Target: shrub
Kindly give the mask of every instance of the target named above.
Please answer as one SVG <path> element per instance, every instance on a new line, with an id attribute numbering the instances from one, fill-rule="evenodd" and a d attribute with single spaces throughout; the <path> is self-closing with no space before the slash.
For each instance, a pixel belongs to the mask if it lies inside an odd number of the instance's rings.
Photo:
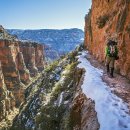
<path id="1" fill-rule="evenodd" d="M 44 69 L 46 70 L 44 71 L 48 72 L 54 70 L 56 66 L 57 66 L 59 62 L 57 60 L 55 61 Z"/>
<path id="2" fill-rule="evenodd" d="M 98 25 L 98 29 L 99 27 L 100 29 L 104 27 L 106 24 L 106 23 L 109 19 L 109 15 L 104 14 L 106 15 L 100 16 L 98 17 L 97 20 L 96 24 Z"/>
<path id="3" fill-rule="evenodd" d="M 42 107 L 41 111 L 39 115 L 37 115 L 36 120 L 35 118 L 37 126 L 39 126 L 39 124 L 41 124 L 41 128 L 47 130 L 59 130 L 59 127 L 62 116 L 65 110 L 64 106 L 59 106 L 61 107 L 55 106 L 51 105 L 53 104 L 49 104 L 47 105 Z"/>
<path id="4" fill-rule="evenodd" d="M 72 123 L 71 124 L 70 112 L 67 112 L 64 116 L 63 120 L 61 122 L 61 128 L 64 130 L 73 130 Z"/>
<path id="5" fill-rule="evenodd" d="M 61 82 L 57 82 L 53 88 L 51 93 L 51 97 L 55 100 L 56 100 L 59 94 L 62 90 L 62 87 L 60 83 Z"/>

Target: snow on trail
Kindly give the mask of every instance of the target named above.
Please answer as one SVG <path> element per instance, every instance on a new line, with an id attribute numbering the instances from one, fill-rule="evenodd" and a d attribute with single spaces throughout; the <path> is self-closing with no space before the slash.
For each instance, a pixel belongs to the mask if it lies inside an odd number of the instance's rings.
<path id="1" fill-rule="evenodd" d="M 63 99 L 63 95 L 64 93 L 63 91 L 60 95 L 60 97 L 58 105 L 59 107 L 61 104 Z"/>
<path id="2" fill-rule="evenodd" d="M 128 113 L 129 111 L 127 107 L 127 104 L 124 103 L 121 98 L 118 97 L 112 93 L 110 88 L 109 88 L 105 82 L 103 82 L 101 76 L 103 75 L 103 71 L 96 68 L 92 66 L 88 60 L 86 58 L 87 54 L 88 53 L 84 51 L 81 55 L 78 56 L 78 61 L 81 62 L 78 66 L 80 68 L 84 68 L 86 72 L 85 73 L 84 82 L 83 80 L 82 90 L 85 95 L 95 101 L 95 109 L 97 113 L 98 121 L 100 125 L 100 130 L 130 130 L 130 116 Z"/>

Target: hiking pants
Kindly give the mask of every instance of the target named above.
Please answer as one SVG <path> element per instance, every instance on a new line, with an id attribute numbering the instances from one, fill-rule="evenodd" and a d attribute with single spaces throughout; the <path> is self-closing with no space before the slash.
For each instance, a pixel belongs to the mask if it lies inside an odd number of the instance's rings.
<path id="1" fill-rule="evenodd" d="M 106 59 L 106 67 L 108 64 L 110 68 L 114 68 L 115 58 L 116 57 L 111 57 L 107 56 Z"/>

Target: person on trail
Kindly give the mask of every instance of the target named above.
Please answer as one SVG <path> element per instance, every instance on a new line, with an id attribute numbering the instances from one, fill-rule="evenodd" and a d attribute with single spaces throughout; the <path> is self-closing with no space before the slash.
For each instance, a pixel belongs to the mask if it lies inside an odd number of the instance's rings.
<path id="1" fill-rule="evenodd" d="M 119 59 L 118 55 L 117 42 L 110 40 L 109 40 L 105 49 L 105 53 L 106 57 L 105 56 L 106 62 L 107 74 L 112 78 L 113 78 L 114 66 L 115 60 L 118 60 Z"/>

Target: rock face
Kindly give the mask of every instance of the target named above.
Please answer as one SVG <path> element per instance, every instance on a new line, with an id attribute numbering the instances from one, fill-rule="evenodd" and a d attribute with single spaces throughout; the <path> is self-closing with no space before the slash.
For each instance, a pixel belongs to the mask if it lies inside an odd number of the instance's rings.
<path id="1" fill-rule="evenodd" d="M 18 41 L 16 37 L 10 35 L 6 32 L 2 26 L 0 28 L 0 120 L 1 120 L 8 115 L 7 112 L 11 110 L 13 110 L 14 107 L 19 107 L 19 106 L 24 100 L 25 99 L 24 94 L 26 86 L 27 85 L 30 83 L 31 83 L 31 78 L 35 77 L 38 75 L 38 71 L 42 71 L 44 67 L 43 47 L 42 45 L 30 42 L 24 42 Z"/>
<path id="2" fill-rule="evenodd" d="M 44 51 L 43 45 L 39 44 L 34 44 L 35 52 L 35 62 L 36 66 L 40 72 L 41 71 L 43 70 L 44 62 L 43 51 L 44 53 L 43 49 Z"/>
<path id="3" fill-rule="evenodd" d="M 115 67 L 118 72 L 123 75 L 130 79 L 130 10 L 130 1 L 128 0 L 92 0 L 92 7 L 88 15 L 86 15 L 85 22 L 85 47 L 100 61 L 104 61 L 105 57 L 104 50 L 107 40 L 110 39 L 117 41 L 118 41 L 119 55 L 120 59 L 116 63 L 116 67 Z"/>
<path id="4" fill-rule="evenodd" d="M 97 115 L 94 109 L 95 109 L 95 105 L 93 101 L 92 100 L 87 98 L 83 93 L 79 93 L 81 94 L 76 94 L 78 95 L 74 100 L 72 109 L 71 113 L 71 117 L 73 122 L 74 128 L 72 129 L 77 130 L 99 130 L 99 125 L 97 117 Z"/>
<path id="5" fill-rule="evenodd" d="M 4 82 L 4 78 L 1 66 L 1 62 L 0 64 L 0 121 L 8 115 L 9 110 L 13 110 L 13 109 L 15 106 L 15 100 L 11 92 L 8 91 Z"/>
<path id="6" fill-rule="evenodd" d="M 28 84 L 30 81 L 30 73 L 25 64 L 22 52 L 18 52 L 16 59 L 16 64 L 19 71 L 21 81 L 25 84 Z"/>
<path id="7" fill-rule="evenodd" d="M 27 67 L 30 72 L 31 76 L 36 76 L 38 72 L 39 69 L 39 71 L 43 70 L 44 65 L 43 58 L 43 46 L 39 44 L 35 43 L 28 43 L 24 42 L 26 43 L 21 43 L 20 46 L 20 51 L 22 52 L 24 59 L 25 63 Z"/>
<path id="8" fill-rule="evenodd" d="M 13 92 L 15 96 L 17 99 L 17 104 L 19 104 L 23 98 L 22 99 L 23 95 L 22 95 L 23 93 L 23 89 L 22 89 L 24 86 L 21 81 L 20 76 L 21 75 L 19 71 L 20 66 L 18 62 L 16 62 L 17 57 L 18 59 L 19 53 L 19 45 L 17 41 L 16 42 L 7 40 L 0 40 L 0 44 L 4 46 L 1 46 L 0 49 L 0 59 L 2 67 L 3 74 L 4 76 L 4 80 L 8 90 Z M 22 75 L 27 74 L 24 69 L 22 70 L 26 73 L 23 73 Z M 26 81 L 30 79 L 25 79 Z"/>

